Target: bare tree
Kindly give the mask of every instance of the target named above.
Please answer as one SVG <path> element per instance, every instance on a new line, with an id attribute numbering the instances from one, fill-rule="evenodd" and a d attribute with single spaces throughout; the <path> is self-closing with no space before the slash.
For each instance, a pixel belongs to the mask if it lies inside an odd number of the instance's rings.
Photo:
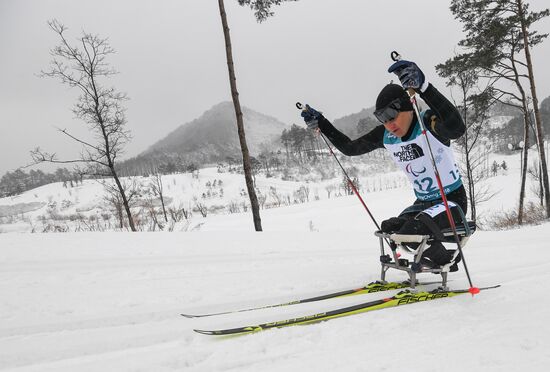
<path id="1" fill-rule="evenodd" d="M 460 172 L 465 175 L 465 185 L 468 191 L 468 198 L 470 202 L 470 210 L 471 220 L 476 221 L 478 204 L 489 199 L 491 195 L 486 185 L 482 185 L 488 176 L 478 169 L 485 163 L 487 149 L 483 144 L 480 138 L 485 137 L 490 107 L 497 101 L 491 96 L 492 91 L 490 85 L 480 88 L 479 75 L 479 69 L 468 65 L 462 58 L 456 57 L 436 66 L 436 70 L 440 76 L 447 78 L 447 86 L 453 86 L 459 89 L 460 95 L 458 107 L 466 127 L 466 132 L 457 142 L 464 157 L 464 169 Z"/>
<path id="2" fill-rule="evenodd" d="M 259 203 L 254 189 L 254 185 L 251 162 L 244 128 L 243 115 L 240 103 L 236 82 L 236 78 L 232 53 L 232 49 L 228 23 L 223 0 L 218 0 L 220 13 L 225 40 L 227 62 L 232 96 L 236 117 L 239 138 L 242 155 L 244 175 L 252 210 L 254 226 L 256 231 L 262 231 Z"/>
<path id="3" fill-rule="evenodd" d="M 156 227 L 158 227 L 160 231 L 164 229 L 164 223 L 159 220 L 158 215 L 159 213 L 157 209 L 155 204 L 155 200 L 150 195 L 143 201 L 142 205 L 145 211 L 149 217 L 151 221 L 151 225 L 149 229 L 151 231 L 155 231 Z"/>
<path id="4" fill-rule="evenodd" d="M 119 184 L 112 182 L 108 179 L 104 180 L 99 180 L 98 182 L 103 185 L 105 191 L 104 200 L 113 210 L 119 222 L 119 226 L 122 230 L 125 226 L 124 223 L 125 219 L 124 217 L 125 203 L 128 203 L 129 208 L 133 207 L 141 195 L 141 193 L 139 185 L 135 178 L 120 180 Z M 126 198 L 126 202 L 122 198 L 122 194 L 119 189 L 119 185 L 122 187 L 122 191 Z M 133 226 L 132 231 L 136 231 Z"/>
<path id="5" fill-rule="evenodd" d="M 220 14 L 223 30 L 225 40 L 226 54 L 232 98 L 235 110 L 239 138 L 242 155 L 245 180 L 251 205 L 255 230 L 262 231 L 259 202 L 254 187 L 252 172 L 252 168 L 244 127 L 243 116 L 236 83 L 236 79 L 230 34 L 224 3 L 224 0 L 218 0 Z M 261 22 L 274 14 L 270 11 L 271 5 L 278 5 L 283 1 L 289 0 L 238 0 L 238 4 L 250 6 L 255 12 L 256 19 Z"/>
<path id="6" fill-rule="evenodd" d="M 178 222 L 184 219 L 188 220 L 191 216 L 190 210 L 190 206 L 187 210 L 180 202 L 179 206 L 172 206 L 168 208 L 168 211 L 171 217 L 173 222 Z"/>
<path id="7" fill-rule="evenodd" d="M 544 189 L 543 184 L 542 167 L 538 162 L 534 162 L 532 166 L 528 168 L 528 174 L 532 177 L 534 182 L 531 187 L 531 191 L 538 196 L 539 200 L 541 206 L 544 206 Z"/>
<path id="8" fill-rule="evenodd" d="M 106 39 L 84 32 L 77 40 L 79 44 L 71 45 L 65 35 L 67 28 L 56 20 L 48 22 L 50 28 L 60 37 L 60 43 L 51 50 L 52 59 L 49 70 L 42 72 L 41 76 L 54 78 L 71 87 L 79 89 L 81 94 L 73 109 L 75 116 L 84 122 L 93 136 L 93 141 L 88 141 L 73 135 L 65 129 L 59 129 L 60 132 L 76 142 L 82 145 L 82 150 L 79 158 L 74 160 L 58 160 L 56 154 L 45 152 L 38 148 L 30 152 L 35 163 L 45 162 L 58 163 L 84 163 L 87 167 L 86 174 L 102 177 L 112 177 L 121 201 L 131 230 L 136 231 L 127 195 L 116 170 L 117 159 L 123 152 L 125 145 L 130 141 L 130 134 L 126 127 L 125 110 L 121 103 L 127 99 L 126 94 L 117 92 L 114 88 L 103 86 L 101 80 L 116 74 L 106 61 L 107 57 L 115 52 Z"/>
<path id="9" fill-rule="evenodd" d="M 195 197 L 193 198 L 194 206 L 194 210 L 198 211 L 202 216 L 202 217 L 206 218 L 208 214 L 208 207 L 203 203 L 198 200 L 199 199 Z"/>
<path id="10" fill-rule="evenodd" d="M 274 202 L 275 206 L 280 207 L 282 203 L 282 197 L 279 193 L 278 195 L 277 189 L 273 186 L 270 186 L 269 193 Z"/>
<path id="11" fill-rule="evenodd" d="M 157 171 L 151 178 L 149 186 L 151 191 L 153 195 L 158 197 L 161 203 L 161 205 L 165 221 L 166 222 L 168 222 L 168 218 L 166 208 L 165 206 L 164 191 L 162 179 L 162 175 Z"/>
<path id="12" fill-rule="evenodd" d="M 264 194 L 260 192 L 258 194 L 258 198 L 260 206 L 263 209 L 265 209 L 265 204 L 267 199 L 267 195 Z"/>

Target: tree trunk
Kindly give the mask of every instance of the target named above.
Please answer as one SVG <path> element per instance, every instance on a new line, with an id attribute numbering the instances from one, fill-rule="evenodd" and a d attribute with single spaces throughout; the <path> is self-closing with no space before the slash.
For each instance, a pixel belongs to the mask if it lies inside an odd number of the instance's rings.
<path id="1" fill-rule="evenodd" d="M 228 23 L 223 0 L 218 0 L 226 47 L 226 53 L 229 76 L 232 98 L 235 110 L 238 132 L 242 154 L 243 162 L 243 167 L 247 189 L 250 200 L 253 217 L 254 226 L 256 231 L 262 231 L 258 200 L 255 192 L 251 169 L 251 164 L 250 157 L 245 135 L 242 110 L 240 105 L 238 92 L 236 84 L 236 79 L 232 54 L 232 49 Z"/>
<path id="2" fill-rule="evenodd" d="M 521 24 L 524 44 L 524 48 L 530 84 L 530 88 L 533 101 L 533 107 L 535 116 L 536 130 L 536 138 L 538 145 L 539 154 L 542 171 L 542 175 L 546 206 L 546 214 L 547 218 L 550 218 L 550 190 L 547 165 L 545 156 L 544 139 L 542 129 L 542 122 L 539 108 L 532 62 L 528 39 L 528 33 L 525 16 L 523 9 L 523 0 L 517 0 L 518 12 Z"/>
<path id="3" fill-rule="evenodd" d="M 471 159 L 471 154 L 472 148 L 469 147 L 468 138 L 469 138 L 468 127 L 467 127 L 465 135 L 464 133 L 465 149 L 465 158 L 468 188 L 469 197 L 470 205 L 470 210 L 471 220 L 475 222 L 476 220 L 476 197 L 473 170 Z M 467 120 L 465 115 L 463 120 Z M 465 108 L 465 113 L 466 115 L 466 110 Z"/>
<path id="4" fill-rule="evenodd" d="M 133 219 L 128 200 L 126 196 L 124 188 L 121 183 L 115 169 L 114 158 L 111 153 L 111 145 L 109 141 L 109 137 L 107 133 L 104 120 L 100 108 L 99 110 L 100 102 L 99 95 L 96 88 L 94 77 L 91 77 L 91 82 L 94 93 L 95 113 L 104 141 L 105 155 L 107 159 L 109 170 L 114 179 L 121 196 L 131 231 L 136 232 L 136 230 Z"/>
<path id="5" fill-rule="evenodd" d="M 539 161 L 539 186 L 540 190 L 539 193 L 540 205 L 541 207 L 544 206 L 544 185 L 542 181 L 542 166 Z"/>
<path id="6" fill-rule="evenodd" d="M 521 178 L 520 197 L 518 209 L 518 224 L 522 226 L 523 220 L 523 210 L 525 195 L 525 188 L 528 163 L 529 137 L 529 123 L 530 123 L 528 102 L 526 94 L 520 80 L 520 75 L 516 66 L 516 60 L 514 57 L 514 50 L 512 49 L 511 63 L 514 74 L 514 80 L 521 97 L 521 107 L 524 117 L 524 143 L 521 164 L 522 164 L 521 171 Z"/>
<path id="7" fill-rule="evenodd" d="M 122 206 L 120 203 L 116 202 L 115 206 L 117 213 L 119 221 L 119 226 L 121 230 L 124 228 L 123 217 Z"/>
<path id="8" fill-rule="evenodd" d="M 116 184 L 119 190 L 123 203 L 123 204 L 128 220 L 131 231 L 136 232 L 136 229 L 134 223 L 126 194 L 117 174 L 113 167 L 110 169 Z"/>
<path id="9" fill-rule="evenodd" d="M 463 83 L 462 85 L 463 112 L 462 116 L 466 130 L 463 137 L 466 171 L 466 175 L 468 190 L 470 206 L 470 210 L 471 220 L 475 222 L 476 220 L 476 209 L 475 188 L 475 184 L 473 180 L 473 172 L 471 158 L 471 154 L 472 148 L 469 147 L 469 120 L 470 116 L 468 112 L 467 97 L 467 89 Z"/>
<path id="10" fill-rule="evenodd" d="M 528 164 L 529 134 L 529 115 L 525 96 L 522 91 L 523 102 L 524 120 L 524 142 L 522 160 L 521 178 L 520 197 L 518 211 L 518 224 L 522 226 L 523 220 L 523 214 L 525 193 L 525 189 Z"/>
<path id="11" fill-rule="evenodd" d="M 158 171 L 155 176 L 155 181 L 158 189 L 159 199 L 160 199 L 163 212 L 164 216 L 165 222 L 168 223 L 167 211 L 166 211 L 164 199 L 163 190 L 162 176 Z"/>
<path id="12" fill-rule="evenodd" d="M 168 222 L 167 212 L 165 206 L 163 195 L 161 192 L 160 197 L 160 199 L 164 216 L 165 222 Z"/>

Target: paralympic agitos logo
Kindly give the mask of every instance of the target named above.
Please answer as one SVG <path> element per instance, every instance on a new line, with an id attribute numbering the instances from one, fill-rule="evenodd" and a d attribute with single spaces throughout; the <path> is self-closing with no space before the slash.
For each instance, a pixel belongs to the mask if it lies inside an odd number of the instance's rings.
<path id="1" fill-rule="evenodd" d="M 426 172 L 426 168 L 424 167 L 423 166 L 422 170 L 415 170 L 413 169 L 411 163 L 407 164 L 406 169 L 407 173 L 409 173 L 413 175 L 414 177 L 418 177 L 421 174 Z"/>

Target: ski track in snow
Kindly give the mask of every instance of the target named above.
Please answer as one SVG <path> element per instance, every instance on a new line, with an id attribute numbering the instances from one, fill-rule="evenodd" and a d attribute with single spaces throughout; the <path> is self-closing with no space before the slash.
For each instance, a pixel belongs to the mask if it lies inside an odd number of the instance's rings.
<path id="1" fill-rule="evenodd" d="M 180 312 L 197 313 L 268 304 L 346 288 L 354 288 L 379 278 L 377 241 L 363 233 L 346 233 L 343 242 L 341 233 L 204 233 L 170 234 L 91 233 L 38 235 L 2 234 L 0 256 L 0 370 L 18 371 L 272 371 L 291 370 L 314 371 L 440 371 L 515 371 L 519 370 L 544 371 L 549 362 L 550 328 L 546 320 L 549 301 L 540 295 L 550 274 L 550 253 L 544 244 L 550 237 L 549 224 L 504 232 L 477 232 L 466 248 L 466 258 L 476 286 L 502 284 L 501 288 L 483 292 L 472 299 L 469 295 L 357 315 L 317 324 L 269 331 L 241 337 L 217 338 L 194 333 L 191 329 L 235 326 L 286 318 L 375 299 L 386 294 L 361 295 L 317 303 L 196 319 L 182 318 Z M 467 288 L 467 282 L 462 270 L 450 276 L 452 288 Z M 388 280 L 402 280 L 405 274 L 389 271 Z M 437 276 L 425 274 L 419 279 L 432 280 Z"/>

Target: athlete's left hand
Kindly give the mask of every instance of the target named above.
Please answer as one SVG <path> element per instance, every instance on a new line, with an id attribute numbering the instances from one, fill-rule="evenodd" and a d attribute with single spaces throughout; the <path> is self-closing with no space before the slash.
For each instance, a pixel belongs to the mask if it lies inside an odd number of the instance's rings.
<path id="1" fill-rule="evenodd" d="M 420 68 L 413 62 L 405 60 L 399 60 L 391 65 L 388 70 L 389 73 L 395 73 L 398 77 L 402 85 L 406 90 L 411 88 L 417 91 L 424 92 L 427 88 L 429 84 L 426 80 L 424 74 Z"/>

